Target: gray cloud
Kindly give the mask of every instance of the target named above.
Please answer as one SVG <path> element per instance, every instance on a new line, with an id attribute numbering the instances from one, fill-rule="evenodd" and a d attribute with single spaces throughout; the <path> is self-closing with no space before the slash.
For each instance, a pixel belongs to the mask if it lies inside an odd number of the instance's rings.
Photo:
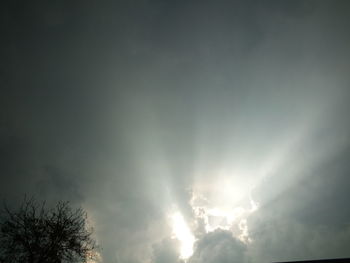
<path id="1" fill-rule="evenodd" d="M 92 217 L 105 262 L 175 262 L 177 247 L 169 237 L 171 233 L 167 216 L 174 203 L 189 222 L 194 218 L 189 203 L 193 186 L 199 182 L 215 181 L 217 170 L 226 169 L 234 181 L 254 182 L 253 196 L 260 204 L 259 210 L 249 218 L 249 226 L 256 241 L 246 247 L 223 230 L 204 235 L 198 242 L 191 262 L 227 262 L 231 258 L 255 262 L 315 257 L 347 256 L 349 212 L 347 208 L 347 197 L 350 123 L 348 119 L 349 83 L 349 4 L 338 1 L 268 1 L 263 3 L 215 1 L 110 1 L 105 3 L 77 1 L 57 1 L 54 5 L 37 1 L 5 1 L 2 5 L 0 68 L 0 197 L 15 203 L 21 200 L 24 193 L 48 200 L 67 199 L 86 208 Z"/>
<path id="2" fill-rule="evenodd" d="M 183 261 L 179 259 L 179 252 L 178 254 L 179 249 L 179 245 L 177 241 L 173 239 L 165 238 L 167 239 L 164 239 L 160 242 L 153 245 L 153 261 L 151 262 L 158 263 L 168 263 L 166 262 L 172 263 L 176 263 L 183 262 Z"/>
<path id="3" fill-rule="evenodd" d="M 198 241 L 195 246 L 195 251 L 193 255 L 189 260 L 189 262 L 194 263 L 212 263 L 216 262 L 220 263 L 237 262 L 248 262 L 245 255 L 246 246 L 240 241 L 232 236 L 232 233 L 228 231 L 218 230 L 207 234 Z"/>
<path id="4" fill-rule="evenodd" d="M 275 262 L 293 260 L 299 260 L 331 258 L 340 258 L 348 256 L 348 243 L 350 238 L 349 225 L 345 226 L 340 229 L 334 226 L 328 226 L 317 224 L 308 224 L 297 220 L 284 217 L 280 217 L 276 215 L 272 218 L 261 220 L 255 227 L 253 233 L 254 242 L 249 247 L 248 255 L 253 262 Z"/>

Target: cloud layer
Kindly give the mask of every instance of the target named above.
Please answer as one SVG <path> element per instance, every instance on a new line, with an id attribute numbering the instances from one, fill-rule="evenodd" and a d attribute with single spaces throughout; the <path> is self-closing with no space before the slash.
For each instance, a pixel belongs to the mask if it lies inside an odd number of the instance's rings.
<path id="1" fill-rule="evenodd" d="M 178 262 L 180 244 L 173 236 L 169 216 L 175 208 L 184 218 L 197 240 L 190 263 L 215 262 L 266 262 L 310 258 L 349 257 L 349 212 L 348 205 L 350 125 L 348 115 L 349 105 L 349 4 L 338 1 L 268 1 L 263 3 L 215 1 L 164 1 L 143 0 L 98 2 L 72 1 L 41 2 L 9 1 L 2 3 L 0 70 L 1 95 L 0 100 L 0 198 L 14 205 L 19 203 L 25 193 L 52 202 L 63 199 L 84 207 L 91 218 L 104 262 L 132 263 L 151 262 Z M 210 206 L 250 207 L 249 196 L 259 203 L 259 209 L 245 218 L 253 243 L 243 244 L 229 229 L 206 233 L 197 218 L 190 203 L 197 188 Z"/>

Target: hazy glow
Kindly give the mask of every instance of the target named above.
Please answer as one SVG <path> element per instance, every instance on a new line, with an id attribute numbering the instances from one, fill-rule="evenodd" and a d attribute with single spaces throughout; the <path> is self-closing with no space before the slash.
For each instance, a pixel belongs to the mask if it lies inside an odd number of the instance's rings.
<path id="1" fill-rule="evenodd" d="M 170 216 L 171 219 L 173 232 L 174 237 L 180 242 L 180 258 L 185 259 L 189 258 L 192 255 L 193 251 L 193 245 L 195 241 L 195 238 L 180 212 L 176 212 Z"/>
<path id="2" fill-rule="evenodd" d="M 253 199 L 251 195 L 252 187 L 257 176 L 251 176 L 252 172 L 247 169 L 238 170 L 233 168 L 232 171 L 222 170 L 213 173 L 215 177 L 210 174 L 199 179 L 193 190 L 190 204 L 193 210 L 195 216 L 195 220 L 198 226 L 204 226 L 205 233 L 213 232 L 217 229 L 221 229 L 229 231 L 237 238 L 246 244 L 252 241 L 249 235 L 247 219 L 250 215 L 258 209 L 258 204 Z"/>
<path id="3" fill-rule="evenodd" d="M 202 193 L 201 189 L 197 189 L 193 191 L 190 204 L 192 208 L 194 216 L 192 223 L 196 223 L 203 222 L 205 234 L 211 232 L 217 229 L 221 229 L 229 231 L 237 238 L 245 243 L 249 243 L 252 241 L 249 235 L 249 231 L 247 221 L 248 216 L 258 209 L 258 204 L 250 197 L 250 190 L 248 191 L 246 203 L 248 207 L 237 205 L 237 200 L 241 200 L 245 196 L 245 192 L 241 188 L 239 192 L 232 185 L 224 181 L 216 184 L 213 184 Z M 180 259 L 188 259 L 193 253 L 193 246 L 196 239 L 191 229 L 186 222 L 182 214 L 176 210 L 176 212 L 171 213 L 170 218 L 173 236 L 175 238 L 180 242 Z M 219 191 L 219 187 L 223 187 L 221 191 Z"/>
<path id="4" fill-rule="evenodd" d="M 258 209 L 258 204 L 250 198 L 250 207 L 246 208 L 241 206 L 231 206 L 220 204 L 210 204 L 210 202 L 203 202 L 204 200 L 198 200 L 195 196 L 191 203 L 196 219 L 201 220 L 204 224 L 206 233 L 211 232 L 217 229 L 221 229 L 231 231 L 234 236 L 235 236 L 243 242 L 247 243 L 251 242 L 249 235 L 248 227 L 247 223 L 247 219 L 249 215 Z M 199 201 L 203 201 L 200 205 L 196 204 L 201 202 Z M 193 200 L 197 199 L 196 201 Z"/>

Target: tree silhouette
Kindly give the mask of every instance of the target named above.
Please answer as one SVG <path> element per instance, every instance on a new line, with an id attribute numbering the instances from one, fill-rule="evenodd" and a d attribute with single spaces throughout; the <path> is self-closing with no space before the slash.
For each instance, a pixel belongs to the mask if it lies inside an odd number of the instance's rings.
<path id="1" fill-rule="evenodd" d="M 53 209 L 46 208 L 45 202 L 38 204 L 33 198 L 29 200 L 25 198 L 20 207 L 17 211 L 10 210 L 5 204 L 0 219 L 0 262 L 42 263 L 85 262 L 94 255 L 95 243 L 91 237 L 92 229 L 87 227 L 87 214 L 82 208 L 72 209 L 68 202 L 59 201 Z"/>

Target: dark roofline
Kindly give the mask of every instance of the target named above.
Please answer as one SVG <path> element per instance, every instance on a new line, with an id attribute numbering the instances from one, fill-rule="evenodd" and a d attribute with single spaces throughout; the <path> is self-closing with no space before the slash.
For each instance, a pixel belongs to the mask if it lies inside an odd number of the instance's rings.
<path id="1" fill-rule="evenodd" d="M 313 260 L 296 261 L 280 262 L 279 263 L 282 263 L 314 263 L 350 263 L 350 258 L 339 258 L 335 259 L 329 259 Z M 279 262 L 275 262 L 277 263 Z"/>

